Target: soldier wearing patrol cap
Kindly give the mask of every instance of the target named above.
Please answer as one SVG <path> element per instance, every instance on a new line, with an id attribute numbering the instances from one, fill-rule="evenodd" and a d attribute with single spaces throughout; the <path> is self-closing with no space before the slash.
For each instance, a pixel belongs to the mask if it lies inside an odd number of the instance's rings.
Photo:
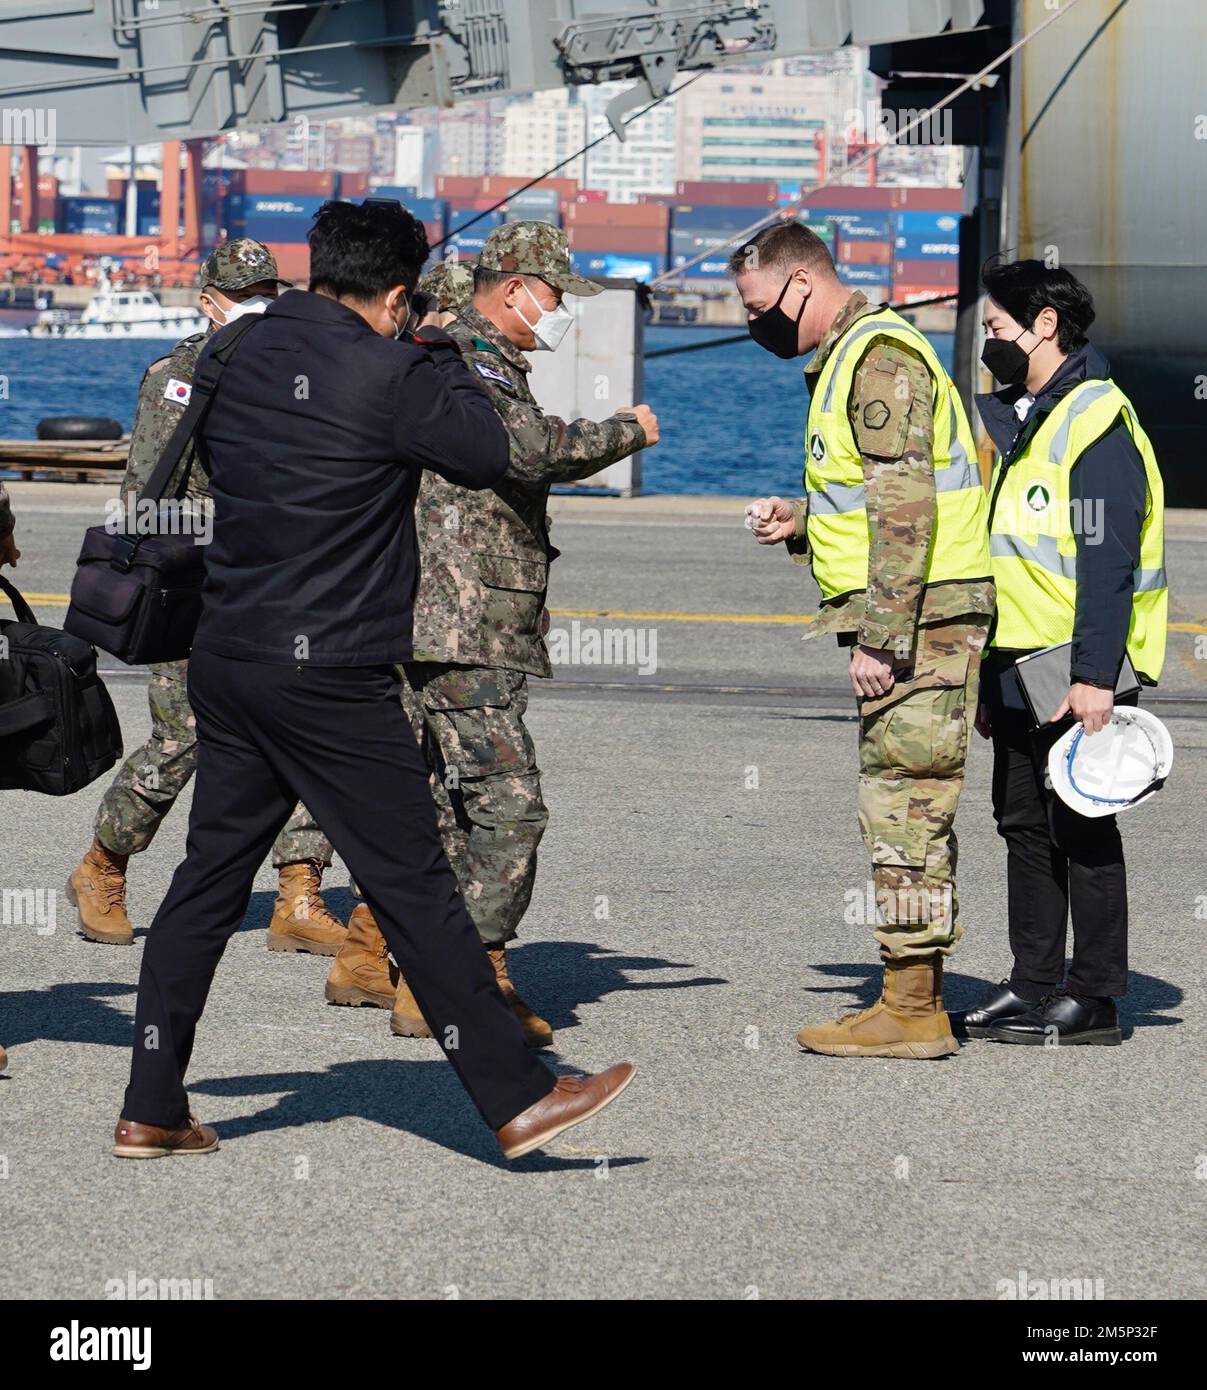
<path id="1" fill-rule="evenodd" d="M 871 864 L 877 919 L 873 926 L 884 968 L 883 995 L 872 1009 L 798 1032 L 801 1047 L 828 1055 L 936 1058 L 959 1050 L 942 1000 L 942 963 L 963 934 L 957 917 L 955 817 L 976 708 L 980 660 L 994 606 L 987 528 L 987 500 L 965 411 L 950 379 L 925 336 L 887 306 L 874 306 L 839 283 L 828 249 L 811 231 L 796 222 L 767 227 L 734 254 L 730 261 L 754 341 L 781 358 L 814 352 L 805 372 L 809 392 L 804 499 L 759 499 L 747 511 L 760 544 L 785 542 L 795 558 L 811 564 L 823 601 L 809 634 L 834 633 L 851 654 L 849 673 L 860 720 L 858 813 Z"/>
<path id="2" fill-rule="evenodd" d="M 538 848 L 548 817 L 532 740 L 524 722 L 528 677 L 552 674 L 544 637 L 548 564 L 559 552 L 550 544 L 546 508 L 550 486 L 582 479 L 658 440 L 657 419 L 645 404 L 619 410 L 603 422 L 580 419 L 569 423 L 541 411 L 530 389 L 528 351 L 556 349 L 573 319 L 562 297 L 596 295 L 601 287 L 571 271 L 565 233 L 548 223 L 520 220 L 492 231 L 474 269 L 474 298 L 447 327 L 471 371 L 489 395 L 510 437 L 511 463 L 502 483 L 481 492 L 460 488 L 429 471 L 423 474 L 416 508 L 422 570 L 414 605 L 413 660 L 406 665 L 402 696 L 429 761 L 444 844 L 503 993 L 511 1002 L 530 1046 L 548 1046 L 553 1030 L 515 993 L 504 954 L 531 899 Z M 393 992 L 391 1029 L 402 1036 L 426 1036 L 427 1028 L 404 978 L 392 991 L 383 944 L 367 904 L 352 912 L 348 941 L 331 969 L 326 996 L 338 1002 L 388 1003 Z"/>
<path id="3" fill-rule="evenodd" d="M 197 768 L 196 724 L 187 699 L 187 660 L 152 665 L 148 691 L 151 719 L 151 737 L 126 760 L 102 801 L 96 817 L 93 843 L 67 881 L 67 898 L 78 907 L 80 931 L 89 939 L 108 944 L 131 944 L 134 932 L 126 911 L 126 870 L 129 856 L 145 849 Z M 146 485 L 189 400 L 196 362 L 209 334 L 243 314 L 262 312 L 283 285 L 272 253 L 258 241 L 244 237 L 218 246 L 202 264 L 200 305 L 212 328 L 181 340 L 169 355 L 150 364 L 141 383 L 121 494 L 122 507 Z M 323 869 L 331 865 L 332 848 L 301 804 L 274 844 L 273 861 L 279 872 L 279 891 L 269 932 L 269 948 L 333 955 L 346 935 L 342 924 L 329 912 L 318 893 Z M 190 471 L 186 496 L 201 506 L 209 506 L 208 481 L 190 446 L 180 466 Z"/>
<path id="4" fill-rule="evenodd" d="M 468 306 L 473 296 L 473 266 L 468 262 L 456 260 L 443 260 L 427 271 L 419 282 L 418 289 L 435 299 L 440 310 L 449 322 Z"/>

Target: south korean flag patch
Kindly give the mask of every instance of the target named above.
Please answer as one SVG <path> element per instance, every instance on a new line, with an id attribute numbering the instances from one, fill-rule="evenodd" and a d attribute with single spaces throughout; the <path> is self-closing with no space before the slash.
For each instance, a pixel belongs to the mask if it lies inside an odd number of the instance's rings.
<path id="1" fill-rule="evenodd" d="M 510 386 L 511 383 L 506 375 L 483 363 L 476 361 L 473 365 L 482 377 Z"/>
<path id="2" fill-rule="evenodd" d="M 175 378 L 170 378 L 165 388 L 163 399 L 187 406 L 191 396 L 191 384 Z"/>

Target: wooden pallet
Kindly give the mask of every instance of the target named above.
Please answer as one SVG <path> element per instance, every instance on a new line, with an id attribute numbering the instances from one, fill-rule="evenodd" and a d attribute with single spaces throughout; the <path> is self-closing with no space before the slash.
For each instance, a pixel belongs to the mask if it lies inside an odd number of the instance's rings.
<path id="1" fill-rule="evenodd" d="M 94 473 L 100 479 L 125 470 L 129 446 L 129 435 L 119 440 L 94 441 L 84 440 L 61 441 L 53 440 L 0 440 L 0 470 L 15 471 L 26 481 L 38 475 L 67 474 L 79 482 L 89 481 Z"/>

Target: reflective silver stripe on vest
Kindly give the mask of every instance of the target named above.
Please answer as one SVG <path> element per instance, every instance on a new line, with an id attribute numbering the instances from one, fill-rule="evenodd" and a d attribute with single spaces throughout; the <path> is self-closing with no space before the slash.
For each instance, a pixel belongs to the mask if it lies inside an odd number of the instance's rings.
<path id="1" fill-rule="evenodd" d="M 836 483 L 828 483 L 823 490 L 808 492 L 809 515 L 814 516 L 855 512 L 866 506 L 864 485 L 847 485 Z"/>
<path id="2" fill-rule="evenodd" d="M 937 493 L 982 486 L 978 469 L 972 464 L 958 436 L 953 433 L 949 452 L 951 461 L 947 467 L 935 470 L 935 483 Z"/>
<path id="3" fill-rule="evenodd" d="M 1076 582 L 1076 557 L 1062 554 L 1058 550 L 1056 538 L 1049 536 L 1038 536 L 1035 545 L 1010 534 L 995 534 L 990 537 L 991 556 L 1019 558 L 1031 561 L 1047 571 Z M 1166 569 L 1162 567 L 1158 569 L 1138 569 L 1134 571 L 1134 592 L 1157 592 L 1168 588 Z"/>
<path id="4" fill-rule="evenodd" d="M 1049 572 L 1071 581 L 1076 582 L 1076 556 L 1069 556 L 1059 553 L 1057 540 L 1054 536 L 1040 535 L 1033 544 L 1015 535 L 998 533 L 990 536 L 990 556 L 1018 558 L 1030 561 Z"/>
<path id="5" fill-rule="evenodd" d="M 1096 401 L 1117 389 L 1112 381 L 1100 381 L 1085 386 L 1077 395 L 1066 411 L 1053 437 L 1049 454 L 1049 458 L 1055 461 L 1063 461 L 1067 453 L 1071 427 L 1076 417 L 1092 406 Z"/>

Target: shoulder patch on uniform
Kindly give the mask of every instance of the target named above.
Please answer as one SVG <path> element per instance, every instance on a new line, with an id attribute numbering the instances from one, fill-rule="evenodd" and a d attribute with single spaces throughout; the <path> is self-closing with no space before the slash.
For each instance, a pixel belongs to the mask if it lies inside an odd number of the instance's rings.
<path id="1" fill-rule="evenodd" d="M 168 380 L 162 398 L 184 405 L 188 405 L 191 395 L 191 384 L 174 377 Z"/>
<path id="2" fill-rule="evenodd" d="M 510 386 L 511 382 L 505 374 L 481 362 L 474 362 L 473 365 L 476 370 L 482 377 Z"/>
<path id="3" fill-rule="evenodd" d="M 866 403 L 863 410 L 863 422 L 869 428 L 875 430 L 881 430 L 889 419 L 891 412 L 889 406 L 884 400 L 878 399 Z"/>

